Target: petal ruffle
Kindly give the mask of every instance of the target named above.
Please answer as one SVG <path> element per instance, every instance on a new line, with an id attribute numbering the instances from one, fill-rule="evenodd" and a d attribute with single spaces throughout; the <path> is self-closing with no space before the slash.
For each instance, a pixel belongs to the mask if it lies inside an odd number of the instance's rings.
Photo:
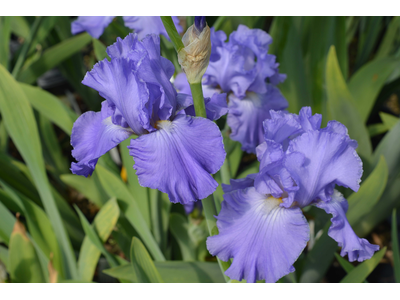
<path id="1" fill-rule="evenodd" d="M 355 191 L 359 190 L 359 185 L 362 173 L 362 162 L 354 148 L 354 143 L 349 139 L 348 135 L 340 134 L 333 132 L 319 130 L 317 131 L 309 131 L 290 141 L 288 149 L 286 153 L 285 166 L 288 170 L 295 181 L 298 183 L 299 189 L 296 193 L 296 200 L 301 208 L 306 206 L 318 199 L 325 201 L 329 201 L 334 189 L 335 184 L 350 188 Z"/>
<path id="2" fill-rule="evenodd" d="M 317 130 L 320 128 L 322 117 L 321 115 L 317 114 L 312 115 L 310 107 L 303 107 L 300 111 L 299 115 L 293 114 L 288 113 L 284 111 L 270 111 L 271 118 L 264 121 L 263 123 L 265 134 L 264 136 L 265 140 L 272 140 L 278 143 L 282 144 L 284 150 L 286 151 L 289 141 L 294 138 L 309 130 Z M 346 133 L 347 135 L 347 128 Z"/>
<path id="3" fill-rule="evenodd" d="M 228 107 L 229 111 L 227 121 L 232 130 L 230 138 L 241 143 L 243 150 L 254 154 L 256 147 L 264 141 L 264 137 L 263 120 L 270 118 L 269 110 L 280 110 L 285 109 L 288 105 L 286 100 L 277 88 L 271 85 L 268 85 L 268 92 L 264 94 L 248 93 L 246 98 L 240 99 L 230 94 Z"/>
<path id="4" fill-rule="evenodd" d="M 107 101 L 103 101 L 101 111 L 96 113 L 97 112 L 90 111 L 83 114 L 76 120 L 72 129 L 71 140 L 71 144 L 74 148 L 72 151 L 72 155 L 79 163 L 72 163 L 71 170 L 74 174 L 81 175 L 86 177 L 92 174 L 96 165 L 98 158 L 116 146 L 121 142 L 127 138 L 133 133 L 130 128 L 126 128 L 112 124 L 111 117 L 113 110 L 108 106 Z"/>
<path id="5" fill-rule="evenodd" d="M 91 36 L 98 39 L 103 33 L 105 28 L 111 23 L 114 18 L 114 16 L 79 16 L 76 20 L 72 22 L 71 27 L 71 33 L 74 35 L 84 31 L 88 32 Z"/>
<path id="6" fill-rule="evenodd" d="M 160 17 L 158 16 L 124 16 L 123 19 L 126 26 L 131 29 L 135 30 L 139 37 L 139 39 L 143 39 L 146 35 L 151 34 L 157 34 L 157 35 L 161 34 L 165 36 L 169 40 L 170 40 Z M 180 34 L 183 30 L 179 23 L 179 19 L 174 15 L 172 18 L 178 32 Z"/>
<path id="7" fill-rule="evenodd" d="M 203 118 L 195 118 L 184 115 L 177 115 L 173 121 L 161 121 L 157 124 L 158 130 L 131 141 L 130 154 L 134 159 L 135 163 L 133 167 L 137 172 L 139 183 L 143 186 L 157 189 L 168 194 L 170 201 L 174 203 L 178 202 L 184 204 L 200 199 L 204 199 L 216 190 L 217 183 L 210 174 L 218 171 L 222 165 L 226 155 L 223 144 L 221 133 L 215 123 Z"/>
<path id="8" fill-rule="evenodd" d="M 259 279 L 268 282 L 275 282 L 285 275 L 294 271 L 293 264 L 306 246 L 309 236 L 309 228 L 306 220 L 299 208 L 285 208 L 280 206 L 281 201 L 257 192 L 255 188 L 251 187 L 243 190 L 235 190 L 224 195 L 224 199 L 217 223 L 220 234 L 207 238 L 207 247 L 210 253 L 217 256 L 225 262 L 233 257 L 233 262 L 225 273 L 230 279 L 240 280 L 245 279 L 249 282 L 254 282 Z"/>
<path id="9" fill-rule="evenodd" d="M 332 196 L 331 201 L 327 202 L 321 201 L 316 204 L 317 207 L 324 209 L 327 213 L 332 214 L 332 224 L 329 229 L 328 235 L 338 242 L 338 246 L 342 247 L 340 255 L 343 257 L 347 254 L 350 262 L 357 261 L 361 262 L 372 257 L 375 251 L 379 251 L 379 246 L 371 244 L 366 240 L 358 237 L 353 230 L 346 217 L 346 213 L 348 209 L 348 203 L 341 193 L 335 190 Z"/>

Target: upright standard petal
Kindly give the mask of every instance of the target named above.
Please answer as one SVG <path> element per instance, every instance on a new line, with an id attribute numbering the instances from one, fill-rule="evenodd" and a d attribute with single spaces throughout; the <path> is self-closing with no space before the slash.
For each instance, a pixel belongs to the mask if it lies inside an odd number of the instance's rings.
<path id="1" fill-rule="evenodd" d="M 73 146 L 72 155 L 78 162 L 71 165 L 71 170 L 74 174 L 81 175 L 86 177 L 92 174 L 96 165 L 98 158 L 116 146 L 121 142 L 127 138 L 133 133 L 131 129 L 112 124 L 111 117 L 113 110 L 108 106 L 107 101 L 103 101 L 101 111 L 96 113 L 97 112 L 90 111 L 83 114 L 76 120 L 72 129 L 71 140 L 71 145 Z"/>
<path id="2" fill-rule="evenodd" d="M 293 114 L 288 113 L 284 111 L 270 111 L 271 119 L 266 119 L 263 123 L 265 134 L 264 136 L 265 140 L 272 140 L 278 143 L 282 144 L 284 151 L 286 151 L 290 140 L 300 135 L 306 131 L 311 130 L 316 130 L 320 129 L 322 118 L 321 114 L 316 114 L 312 115 L 310 107 L 303 107 L 300 111 L 299 115 Z M 346 133 L 347 135 L 347 128 Z"/>
<path id="3" fill-rule="evenodd" d="M 379 246 L 371 244 L 366 240 L 358 237 L 353 230 L 346 217 L 346 213 L 348 209 L 348 203 L 341 193 L 335 190 L 332 196 L 331 201 L 327 202 L 321 201 L 316 204 L 317 207 L 324 209 L 327 213 L 332 214 L 332 223 L 327 234 L 334 239 L 342 249 L 340 254 L 344 257 L 347 253 L 350 262 L 357 260 L 357 261 L 361 262 L 372 257 L 375 251 L 379 251 Z"/>
<path id="4" fill-rule="evenodd" d="M 150 123 L 151 111 L 147 104 L 149 100 L 149 92 L 145 83 L 138 78 L 137 72 L 134 71 L 134 62 L 124 58 L 117 58 L 110 61 L 106 59 L 97 63 L 90 72 L 87 73 L 82 83 L 98 91 L 100 95 L 107 100 L 109 105 L 115 109 L 114 113 L 112 117 L 113 123 L 124 126 L 128 125 L 136 134 L 140 135 L 151 129 Z"/>
<path id="5" fill-rule="evenodd" d="M 275 282 L 285 275 L 294 271 L 293 264 L 306 246 L 309 236 L 309 228 L 306 220 L 299 208 L 285 208 L 280 206 L 280 200 L 257 192 L 254 187 L 244 189 L 237 190 L 224 194 L 224 199 L 217 223 L 220 234 L 207 238 L 207 247 L 209 252 L 224 261 L 233 258 L 233 262 L 225 273 L 230 279 L 240 280 L 244 279 L 248 282 L 254 282 L 259 279 L 268 282 Z"/>
<path id="6" fill-rule="evenodd" d="M 105 28 L 111 23 L 114 18 L 114 16 L 79 16 L 77 20 L 73 21 L 71 25 L 71 31 L 73 35 L 86 31 L 87 32 L 93 37 L 98 39 L 103 33 Z"/>
<path id="7" fill-rule="evenodd" d="M 247 97 L 241 100 L 230 94 L 228 107 L 229 111 L 227 121 L 232 130 L 230 138 L 241 143 L 243 150 L 254 154 L 256 147 L 264 141 L 264 137 L 263 120 L 270 118 L 269 110 L 280 110 L 285 109 L 288 105 L 286 100 L 277 88 L 271 85 L 268 85 L 268 92 L 265 94 L 247 93 Z"/>
<path id="8" fill-rule="evenodd" d="M 148 99 L 145 105 L 143 106 L 146 113 L 150 118 L 150 122 L 144 124 L 144 128 L 149 131 L 154 131 L 155 122 L 159 120 L 166 120 L 175 115 L 175 111 L 177 104 L 176 98 L 177 94 L 170 80 L 175 70 L 173 64 L 167 59 L 160 56 L 160 37 L 154 34 L 147 36 L 138 42 L 137 34 L 131 33 L 122 40 L 118 38 L 117 42 L 107 48 L 107 52 L 112 59 L 121 59 L 130 63 L 139 81 L 144 82 L 148 95 Z"/>
<path id="9" fill-rule="evenodd" d="M 171 202 L 185 204 L 196 200 L 205 198 L 215 191 L 218 184 L 210 174 L 216 173 L 222 165 L 226 155 L 223 144 L 221 133 L 215 123 L 203 118 L 177 115 L 173 121 L 161 121 L 157 123 L 158 130 L 131 141 L 130 154 L 134 159 L 135 163 L 133 167 L 137 172 L 139 183 L 143 186 L 158 189 L 163 192 L 167 193 Z"/>
<path id="10" fill-rule="evenodd" d="M 317 131 L 309 131 L 290 141 L 285 160 L 285 166 L 288 170 L 295 181 L 298 183 L 299 189 L 296 194 L 296 200 L 300 207 L 307 206 L 317 199 L 325 201 L 329 201 L 334 189 L 335 184 L 350 188 L 355 191 L 359 190 L 359 185 L 362 173 L 362 161 L 354 149 L 354 145 L 347 135 L 326 131 L 319 130 Z"/>
<path id="11" fill-rule="evenodd" d="M 143 39 L 146 35 L 151 34 L 164 35 L 169 41 L 169 37 L 165 29 L 161 19 L 159 16 L 124 16 L 123 18 L 125 25 L 129 28 L 134 30 L 138 35 L 139 39 Z M 178 32 L 179 34 L 183 31 L 182 27 L 179 25 L 179 21 L 178 17 L 174 16 L 172 18 Z"/>

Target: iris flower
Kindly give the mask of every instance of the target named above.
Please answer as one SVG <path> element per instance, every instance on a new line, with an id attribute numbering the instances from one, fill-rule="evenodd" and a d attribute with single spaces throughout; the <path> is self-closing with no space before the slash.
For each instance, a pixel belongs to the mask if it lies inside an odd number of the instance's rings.
<path id="1" fill-rule="evenodd" d="M 169 41 L 169 37 L 167 33 L 159 16 L 124 16 L 123 19 L 126 27 L 133 29 L 137 33 L 140 40 L 148 34 L 164 35 Z M 114 18 L 114 16 L 79 16 L 77 20 L 73 21 L 71 25 L 71 31 L 73 35 L 82 32 L 87 31 L 91 36 L 95 38 L 99 38 L 103 34 L 104 30 L 111 22 Z M 174 16 L 172 18 L 179 33 L 183 31 L 182 27 L 179 25 L 179 21 L 178 17 Z"/>
<path id="2" fill-rule="evenodd" d="M 70 144 L 74 147 L 72 154 L 78 162 L 71 165 L 71 171 L 75 174 L 86 176 L 92 175 L 99 157 L 132 135 L 138 135 L 137 139 L 132 139 L 129 147 L 129 153 L 134 159 L 134 167 L 141 186 L 157 189 L 168 194 L 170 201 L 184 204 L 205 198 L 216 190 L 217 183 L 210 174 L 218 171 L 222 165 L 226 156 L 221 134 L 217 125 L 209 119 L 194 117 L 185 113 L 193 104 L 191 97 L 184 94 L 178 94 L 169 80 L 174 72 L 174 66 L 170 61 L 160 56 L 160 38 L 156 35 L 149 35 L 140 41 L 137 34 L 130 34 L 123 40 L 118 38 L 116 43 L 106 49 L 111 61 L 105 59 L 95 65 L 91 71 L 87 73 L 82 83 L 98 91 L 104 100 L 100 112 L 89 111 L 80 116 L 73 126 Z M 220 117 L 217 113 L 212 117 Z"/>
<path id="3" fill-rule="evenodd" d="M 239 25 L 238 29 L 230 35 L 229 42 L 225 42 L 227 38 L 225 33 L 211 28 L 211 36 L 212 50 L 209 65 L 203 78 L 203 86 L 204 94 L 209 96 L 217 92 L 229 93 L 228 114 L 227 122 L 233 132 L 229 136 L 242 144 L 242 150 L 253 153 L 258 145 L 263 142 L 264 129 L 261 122 L 270 117 L 269 110 L 283 110 L 289 105 L 275 85 L 285 80 L 286 75 L 279 74 L 278 64 L 274 55 L 268 54 L 268 48 L 273 39 L 265 32 L 259 29 L 250 29 L 243 25 Z M 184 74 L 179 74 L 174 83 L 179 90 L 186 93 L 191 93 Z"/>
<path id="4" fill-rule="evenodd" d="M 296 269 L 292 266 L 305 247 L 309 239 L 309 227 L 301 209 L 309 205 L 314 205 L 332 215 L 331 224 L 328 233 L 342 248 L 341 255 L 347 255 L 350 261 L 362 261 L 370 258 L 380 246 L 370 244 L 367 240 L 359 238 L 354 232 L 346 217 L 348 203 L 341 193 L 334 189 L 336 185 L 350 188 L 354 191 L 358 190 L 363 169 L 361 160 L 356 152 L 357 142 L 350 139 L 345 126 L 336 121 L 330 121 L 326 128 L 321 129 L 321 115 L 311 116 L 311 108 L 302 108 L 299 115 L 271 111 L 271 119 L 264 120 L 265 142 L 257 147 L 257 156 L 260 163 L 259 173 L 250 175 L 246 179 L 231 180 L 231 185 L 223 185 L 224 199 L 217 223 L 219 234 L 208 238 L 207 247 L 211 254 L 216 255 L 225 262 L 233 257 L 233 262 L 224 274 L 233 279 L 239 280 L 246 279 L 249 283 L 260 279 L 272 283 Z"/>

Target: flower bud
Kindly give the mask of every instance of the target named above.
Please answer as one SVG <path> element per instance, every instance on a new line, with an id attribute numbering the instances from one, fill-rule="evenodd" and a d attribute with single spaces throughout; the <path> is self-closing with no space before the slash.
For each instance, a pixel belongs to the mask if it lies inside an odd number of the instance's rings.
<path id="1" fill-rule="evenodd" d="M 178 52 L 178 60 L 190 84 L 196 83 L 200 83 L 203 76 L 208 66 L 211 53 L 210 29 L 205 22 L 205 18 L 200 17 L 199 19 L 195 19 L 195 24 L 189 27 L 182 39 L 182 41 L 185 47 Z"/>

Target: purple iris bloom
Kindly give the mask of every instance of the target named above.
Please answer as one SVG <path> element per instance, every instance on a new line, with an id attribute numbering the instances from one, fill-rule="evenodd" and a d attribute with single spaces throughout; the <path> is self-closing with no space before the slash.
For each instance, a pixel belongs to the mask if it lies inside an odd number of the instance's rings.
<path id="1" fill-rule="evenodd" d="M 165 29 L 161 19 L 159 16 L 127 16 L 123 17 L 125 24 L 128 28 L 133 29 L 138 35 L 139 39 L 143 38 L 148 34 L 161 34 L 165 36 L 169 40 L 170 40 L 168 35 Z M 183 31 L 183 27 L 179 25 L 179 21 L 178 17 L 174 16 L 173 15 L 172 19 L 179 34 Z"/>
<path id="2" fill-rule="evenodd" d="M 86 31 L 87 32 L 93 37 L 98 39 L 103 33 L 105 28 L 111 23 L 114 18 L 114 16 L 79 16 L 76 20 L 72 22 L 71 27 L 71 31 L 73 35 Z"/>
<path id="3" fill-rule="evenodd" d="M 380 246 L 370 244 L 367 240 L 359 238 L 354 232 L 345 216 L 348 206 L 347 200 L 335 188 L 336 184 L 358 191 L 362 171 L 362 162 L 355 150 L 357 142 L 349 138 L 346 127 L 339 122 L 330 121 L 326 128 L 320 129 L 321 115 L 311 116 L 311 108 L 302 108 L 299 115 L 270 111 L 272 118 L 263 122 L 266 129 L 265 142 L 257 147 L 257 155 L 260 162 L 260 170 L 258 174 L 253 174 L 244 179 L 231 180 L 231 185 L 223 185 L 224 199 L 217 223 L 219 234 L 208 238 L 207 245 L 209 252 L 225 261 L 233 257 L 233 261 L 225 274 L 233 279 L 240 280 L 245 279 L 249 282 L 260 280 L 273 282 L 293 271 L 293 265 L 305 247 L 309 239 L 309 228 L 301 209 L 309 205 L 314 205 L 332 215 L 331 224 L 328 234 L 342 247 L 341 256 L 347 255 L 350 261 L 362 261 L 370 258 Z"/>
<path id="4" fill-rule="evenodd" d="M 215 191 L 217 183 L 210 174 L 217 172 L 223 164 L 226 155 L 221 133 L 215 123 L 207 119 L 188 115 L 181 112 L 192 103 L 188 95 L 178 94 L 169 80 L 174 72 L 174 66 L 170 61 L 160 56 L 160 38 L 156 35 L 149 35 L 140 41 L 137 34 L 130 34 L 123 40 L 118 38 L 116 43 L 106 48 L 111 61 L 105 59 L 95 65 L 92 71 L 87 73 L 82 83 L 95 89 L 106 100 L 102 102 L 101 112 L 87 112 L 80 116 L 73 126 L 70 144 L 74 147 L 72 154 L 78 162 L 71 165 L 71 171 L 75 174 L 88 176 L 92 174 L 99 157 L 133 134 L 140 136 L 130 141 L 129 151 L 135 162 L 133 167 L 142 186 L 157 189 L 168 194 L 171 202 L 189 203 L 206 197 Z"/>
<path id="5" fill-rule="evenodd" d="M 151 34 L 163 35 L 169 40 L 168 35 L 159 16 L 124 16 L 123 19 L 125 24 L 128 28 L 132 29 L 137 33 L 140 40 L 144 38 L 146 35 Z M 71 31 L 73 35 L 82 32 L 87 31 L 91 36 L 95 38 L 99 38 L 103 33 L 105 29 L 111 22 L 114 18 L 114 16 L 81 16 L 71 24 Z M 176 27 L 178 32 L 181 33 L 183 30 L 179 23 L 178 17 L 174 16 L 172 18 Z"/>
<path id="6" fill-rule="evenodd" d="M 229 94 L 228 115 L 227 121 L 232 130 L 231 139 L 238 141 L 242 144 L 242 150 L 254 154 L 257 146 L 263 142 L 264 129 L 261 122 L 270 117 L 269 110 L 283 110 L 289 105 L 275 85 L 285 80 L 286 76 L 279 73 L 275 55 L 268 54 L 268 47 L 272 42 L 272 38 L 265 32 L 259 29 L 250 29 L 241 24 L 229 37 L 229 42 L 225 42 L 227 38 L 224 32 L 211 29 L 211 35 L 212 51 L 209 66 L 204 76 L 204 85 L 221 90 Z"/>

